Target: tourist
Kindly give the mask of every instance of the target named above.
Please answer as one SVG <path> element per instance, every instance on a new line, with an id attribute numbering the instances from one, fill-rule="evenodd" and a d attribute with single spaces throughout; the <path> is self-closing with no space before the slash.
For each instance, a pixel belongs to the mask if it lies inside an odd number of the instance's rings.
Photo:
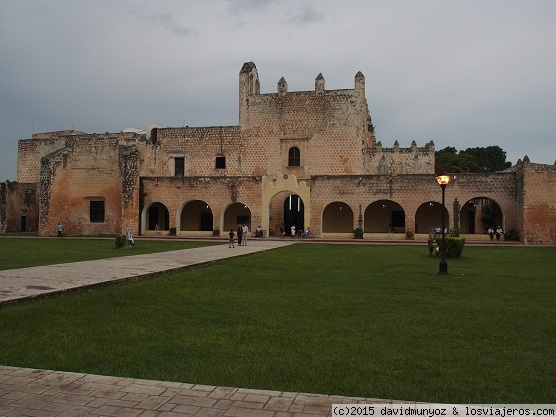
<path id="1" fill-rule="evenodd" d="M 57 228 L 58 233 L 58 237 L 63 237 L 63 225 L 60 223 L 58 223 Z"/>
<path id="2" fill-rule="evenodd" d="M 283 238 L 284 237 L 286 233 L 285 232 L 285 227 L 284 223 L 281 223 L 280 227 L 279 228 L 281 237 Z"/>
<path id="3" fill-rule="evenodd" d="M 249 230 L 247 225 L 245 223 L 242 228 L 242 246 L 247 246 L 247 237 Z"/>
<path id="4" fill-rule="evenodd" d="M 488 230 L 487 232 L 490 237 L 490 240 L 493 240 L 495 232 L 493 227 L 491 226 Z"/>
<path id="5" fill-rule="evenodd" d="M 240 246 L 242 245 L 243 235 L 243 230 L 242 225 L 239 225 L 237 232 L 238 240 L 238 246 Z"/>
<path id="6" fill-rule="evenodd" d="M 297 226 L 293 225 L 291 227 L 291 235 L 292 239 L 293 239 L 296 233 L 296 227 Z"/>
<path id="7" fill-rule="evenodd" d="M 229 248 L 235 248 L 234 239 L 235 235 L 233 229 L 230 229 L 229 236 Z"/>
<path id="8" fill-rule="evenodd" d="M 496 235 L 497 241 L 499 241 L 501 236 L 503 235 L 503 228 L 502 230 L 501 226 L 498 226 L 496 230 Z"/>

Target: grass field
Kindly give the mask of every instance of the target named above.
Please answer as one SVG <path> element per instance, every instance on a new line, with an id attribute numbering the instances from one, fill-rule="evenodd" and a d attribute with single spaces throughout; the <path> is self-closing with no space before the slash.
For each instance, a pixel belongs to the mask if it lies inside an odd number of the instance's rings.
<path id="1" fill-rule="evenodd" d="M 466 247 L 463 259 L 449 260 L 449 276 L 438 276 L 438 258 L 429 257 L 426 246 L 399 246 L 299 244 L 277 250 L 224 261 L 205 267 L 144 281 L 68 294 L 0 309 L 0 363 L 8 365 L 216 385 L 420 401 L 463 403 L 556 403 L 556 247 Z"/>
<path id="2" fill-rule="evenodd" d="M 109 258 L 121 256 L 135 255 L 191 248 L 215 244 L 220 244 L 224 242 L 174 240 L 137 240 L 133 248 L 126 247 L 121 249 L 115 249 L 115 238 L 99 239 L 91 239 L 81 238 L 77 239 L 67 238 L 54 238 L 40 239 L 31 237 L 27 238 L 3 237 L 0 240 L 0 270 L 73 262 L 88 260 Z"/>

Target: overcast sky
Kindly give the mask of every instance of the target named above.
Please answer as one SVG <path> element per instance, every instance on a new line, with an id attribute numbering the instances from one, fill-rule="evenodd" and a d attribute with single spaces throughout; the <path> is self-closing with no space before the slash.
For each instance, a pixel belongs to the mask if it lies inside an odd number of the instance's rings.
<path id="1" fill-rule="evenodd" d="M 0 0 L 0 181 L 16 179 L 17 141 L 41 132 L 75 129 L 88 133 L 118 132 L 127 127 L 144 128 L 154 122 L 172 127 L 238 125 L 238 75 L 244 62 L 255 61 L 261 83 L 261 93 L 275 93 L 279 78 L 285 77 L 290 91 L 313 91 L 315 77 L 322 72 L 328 89 L 353 88 L 355 74 L 360 70 L 366 78 L 366 95 L 377 137 L 385 147 L 392 147 L 396 139 L 402 147 L 409 147 L 413 139 L 421 147 L 433 139 L 437 150 L 450 146 L 460 149 L 496 145 L 502 147 L 513 165 L 527 154 L 532 162 L 554 164 L 556 157 L 556 136 L 553 125 L 556 118 L 556 1 L 550 0 L 220 0 Z"/>

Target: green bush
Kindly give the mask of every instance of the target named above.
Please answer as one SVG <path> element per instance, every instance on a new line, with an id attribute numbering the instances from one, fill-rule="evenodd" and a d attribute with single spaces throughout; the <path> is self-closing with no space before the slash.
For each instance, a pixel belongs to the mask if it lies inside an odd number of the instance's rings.
<path id="1" fill-rule="evenodd" d="M 519 233 L 516 229 L 512 228 L 512 229 L 507 230 L 504 235 L 504 240 L 509 241 L 521 241 Z"/>
<path id="2" fill-rule="evenodd" d="M 219 228 L 215 228 L 214 230 L 213 228 L 213 236 L 220 236 L 220 232 Z"/>
<path id="3" fill-rule="evenodd" d="M 445 242 L 446 246 L 445 253 L 445 257 L 450 258 L 461 258 L 463 251 L 465 243 L 465 238 L 453 237 L 445 237 Z M 442 246 L 442 238 L 436 238 L 436 244 L 441 248 Z"/>
<path id="4" fill-rule="evenodd" d="M 460 235 L 460 230 L 459 228 L 455 228 L 451 230 L 449 235 L 451 236 L 449 237 L 459 237 Z"/>
<path id="5" fill-rule="evenodd" d="M 115 240 L 115 245 L 117 249 L 125 247 L 126 243 L 126 236 L 123 234 L 119 233 L 118 235 L 117 233 Z"/>
<path id="6" fill-rule="evenodd" d="M 363 229 L 360 227 L 356 229 L 354 229 L 354 238 L 357 239 L 363 239 Z"/>
<path id="7" fill-rule="evenodd" d="M 413 239 L 414 237 L 414 232 L 410 230 L 406 231 L 406 238 L 409 239 Z"/>

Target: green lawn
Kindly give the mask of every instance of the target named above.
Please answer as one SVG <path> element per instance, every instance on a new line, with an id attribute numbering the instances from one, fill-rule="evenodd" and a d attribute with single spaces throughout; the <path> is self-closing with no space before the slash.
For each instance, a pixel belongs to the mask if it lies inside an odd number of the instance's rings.
<path id="1" fill-rule="evenodd" d="M 23 238 L 9 237 L 0 237 L 0 270 L 64 263 L 131 255 L 135 255 L 191 248 L 216 244 L 221 244 L 225 242 L 170 240 L 135 240 L 136 244 L 133 248 L 126 247 L 121 249 L 115 249 L 115 238 L 100 239 L 70 238 L 39 238 L 27 237 Z"/>
<path id="2" fill-rule="evenodd" d="M 63 295 L 0 309 L 0 363 L 8 365 L 217 385 L 421 401 L 461 403 L 556 403 L 556 247 L 466 247 L 463 259 L 449 260 L 449 276 L 438 276 L 438 258 L 429 257 L 426 246 L 399 246 L 300 244 L 276 250 L 218 262 L 209 266 L 148 280 Z"/>

